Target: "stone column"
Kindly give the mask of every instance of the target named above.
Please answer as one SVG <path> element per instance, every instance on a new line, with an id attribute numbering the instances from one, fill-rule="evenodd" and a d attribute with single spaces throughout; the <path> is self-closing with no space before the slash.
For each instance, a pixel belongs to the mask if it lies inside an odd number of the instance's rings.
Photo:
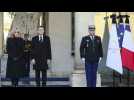
<path id="1" fill-rule="evenodd" d="M 3 46 L 4 48 L 3 44 L 4 40 L 3 27 L 3 12 L 0 12 L 0 73 L 1 71 L 1 57 L 3 54 Z M 1 73 L 0 75 L 0 87 L 1 85 Z"/>
<path id="2" fill-rule="evenodd" d="M 3 27 L 3 12 L 0 12 L 0 57 L 3 53 L 3 49 L 4 45 L 3 44 L 4 40 Z"/>
<path id="3" fill-rule="evenodd" d="M 49 35 L 51 40 L 52 50 L 52 72 L 54 76 L 67 76 L 71 74 L 69 73 L 72 73 L 74 66 L 73 59 L 71 55 L 71 26 L 72 28 L 71 23 L 71 12 L 49 12 Z"/>

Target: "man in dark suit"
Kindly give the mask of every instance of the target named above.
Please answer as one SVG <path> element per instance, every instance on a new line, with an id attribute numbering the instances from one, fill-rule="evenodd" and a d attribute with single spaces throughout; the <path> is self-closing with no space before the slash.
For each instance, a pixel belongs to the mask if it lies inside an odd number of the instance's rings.
<path id="1" fill-rule="evenodd" d="M 32 62 L 34 65 L 33 67 L 35 71 L 36 77 L 36 85 L 39 86 L 40 86 L 40 74 L 42 71 L 42 86 L 46 86 L 47 76 L 48 63 L 49 65 L 51 62 L 51 47 L 50 38 L 45 34 L 44 33 L 44 27 L 39 27 L 38 31 L 38 35 L 32 38 L 32 58 L 33 58 Z"/>
<path id="2" fill-rule="evenodd" d="M 95 27 L 94 25 L 90 25 L 89 28 L 89 35 L 82 38 L 81 44 L 80 47 L 80 54 L 81 58 L 83 63 L 84 61 L 85 66 L 86 76 L 87 82 L 87 86 L 90 87 L 96 87 L 96 78 L 98 77 L 96 77 L 98 65 L 100 58 L 103 57 L 103 51 L 102 46 L 101 39 L 100 37 L 95 35 Z"/>

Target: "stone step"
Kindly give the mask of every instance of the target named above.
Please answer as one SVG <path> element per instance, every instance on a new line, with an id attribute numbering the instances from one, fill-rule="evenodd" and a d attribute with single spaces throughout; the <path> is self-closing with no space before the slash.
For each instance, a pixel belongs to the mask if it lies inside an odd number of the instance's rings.
<path id="1" fill-rule="evenodd" d="M 48 81 L 47 83 L 47 87 L 71 87 L 70 84 L 70 82 L 64 81 L 60 82 L 56 81 Z M 24 84 L 24 83 L 19 81 L 19 86 L 17 87 L 36 87 L 36 83 L 34 82 L 30 82 L 30 84 Z M 1 86 L 4 87 L 11 87 L 11 82 L 7 81 L 5 81 L 1 83 Z"/>
<path id="2" fill-rule="evenodd" d="M 68 77 L 63 77 L 65 78 L 61 77 L 49 77 L 48 76 L 47 81 L 70 81 Z M 2 81 L 10 81 L 10 79 L 2 77 L 1 80 Z M 35 79 L 36 78 L 32 77 L 27 80 L 31 81 L 35 81 Z M 25 79 L 20 79 L 20 81 L 24 81 L 28 79 L 23 78 Z"/>
<path id="3" fill-rule="evenodd" d="M 72 87 L 87 87 L 86 82 L 86 75 L 84 69 L 77 69 L 79 70 L 74 70 L 74 71 L 70 77 L 70 79 Z M 100 87 L 101 87 L 101 78 L 99 73 L 97 73 L 97 85 L 95 86 Z"/>
<path id="4" fill-rule="evenodd" d="M 68 77 L 48 77 L 47 80 L 47 87 L 70 87 L 70 81 Z M 25 81 L 28 79 L 20 79 L 19 82 L 19 87 L 36 87 L 35 79 L 36 78 L 33 77 L 29 78 L 30 85 L 25 83 Z M 10 79 L 8 79 L 3 77 L 2 76 L 1 81 L 0 83 L 2 87 L 11 87 L 11 83 Z"/>

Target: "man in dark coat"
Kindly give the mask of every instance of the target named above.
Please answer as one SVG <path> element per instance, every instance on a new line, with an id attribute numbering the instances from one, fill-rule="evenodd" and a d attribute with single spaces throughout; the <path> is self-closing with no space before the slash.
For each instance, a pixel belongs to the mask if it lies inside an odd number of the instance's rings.
<path id="1" fill-rule="evenodd" d="M 32 61 L 34 65 L 33 67 L 35 71 L 36 77 L 36 82 L 37 86 L 40 86 L 40 74 L 42 71 L 42 86 L 46 86 L 47 76 L 48 63 L 52 62 L 51 61 L 51 49 L 50 38 L 44 34 L 44 29 L 43 27 L 39 27 L 38 31 L 38 35 L 32 38 L 32 56 L 33 60 Z"/>
<path id="2" fill-rule="evenodd" d="M 23 55 L 24 49 L 24 43 L 23 39 L 19 37 L 19 32 L 15 32 L 12 38 L 8 38 L 7 41 L 7 46 L 6 46 L 8 57 L 7 66 L 6 77 L 11 79 L 12 83 L 12 86 L 18 86 L 18 83 L 19 79 L 24 77 L 25 75 L 24 59 Z"/>
<path id="3" fill-rule="evenodd" d="M 87 81 L 87 86 L 90 87 L 96 87 L 96 78 L 98 77 L 96 77 L 98 65 L 99 62 L 101 57 L 103 57 L 103 53 L 101 39 L 100 37 L 95 35 L 95 27 L 96 26 L 92 25 L 90 26 L 89 27 L 89 35 L 82 38 L 82 39 L 80 47 L 80 55 L 82 60 L 85 64 L 86 77 Z"/>

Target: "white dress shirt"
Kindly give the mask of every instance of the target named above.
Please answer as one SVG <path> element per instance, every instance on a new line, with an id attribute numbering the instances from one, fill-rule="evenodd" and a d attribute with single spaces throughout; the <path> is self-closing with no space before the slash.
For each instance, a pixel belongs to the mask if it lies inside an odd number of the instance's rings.
<path id="1" fill-rule="evenodd" d="M 39 41 L 43 41 L 43 35 L 39 35 Z"/>

